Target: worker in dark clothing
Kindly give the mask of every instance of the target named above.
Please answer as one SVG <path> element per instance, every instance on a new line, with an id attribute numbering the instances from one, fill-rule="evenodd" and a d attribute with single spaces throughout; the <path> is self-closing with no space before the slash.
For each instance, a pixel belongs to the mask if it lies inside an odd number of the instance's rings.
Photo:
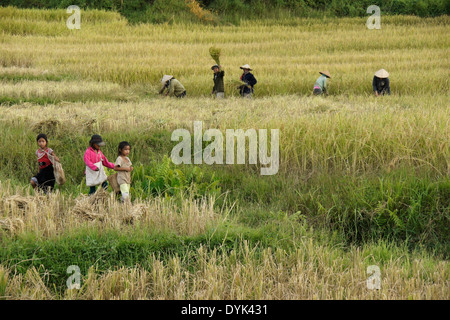
<path id="1" fill-rule="evenodd" d="M 252 70 L 248 64 L 241 66 L 240 69 L 243 69 L 243 73 L 240 78 L 240 80 L 245 83 L 239 87 L 240 92 L 241 96 L 249 98 L 251 98 L 253 93 L 253 88 L 257 81 L 253 74 L 249 72 L 252 71 Z"/>
<path id="2" fill-rule="evenodd" d="M 216 64 L 211 67 L 214 73 L 213 83 L 214 81 L 214 86 L 211 93 L 217 97 L 215 98 L 222 99 L 224 98 L 224 72 L 219 65 Z"/>
<path id="3" fill-rule="evenodd" d="M 376 72 L 373 79 L 373 89 L 375 96 L 383 95 L 387 94 L 389 95 L 391 94 L 390 87 L 389 74 L 386 70 L 382 69 Z"/>

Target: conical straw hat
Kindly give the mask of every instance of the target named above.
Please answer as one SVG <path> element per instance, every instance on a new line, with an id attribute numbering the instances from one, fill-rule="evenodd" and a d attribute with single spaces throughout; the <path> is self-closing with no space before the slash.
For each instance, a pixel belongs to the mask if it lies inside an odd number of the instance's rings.
<path id="1" fill-rule="evenodd" d="M 239 68 L 244 69 L 250 69 L 248 70 L 252 71 L 251 67 L 247 64 L 244 65 Z"/>
<path id="2" fill-rule="evenodd" d="M 320 71 L 319 73 L 328 77 L 329 78 L 331 78 L 330 72 L 327 70 L 325 71 Z"/>
<path id="3" fill-rule="evenodd" d="M 173 78 L 173 76 L 169 75 L 164 75 L 161 81 L 162 85 L 163 84 L 169 80 Z"/>
<path id="4" fill-rule="evenodd" d="M 389 73 L 384 69 L 379 69 L 381 70 L 378 70 L 375 74 L 376 77 L 381 78 L 387 78 L 389 77 Z"/>

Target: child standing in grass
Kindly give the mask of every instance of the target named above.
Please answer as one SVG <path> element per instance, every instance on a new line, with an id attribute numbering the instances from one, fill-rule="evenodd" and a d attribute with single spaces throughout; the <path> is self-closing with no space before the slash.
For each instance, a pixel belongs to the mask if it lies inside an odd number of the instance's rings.
<path id="1" fill-rule="evenodd" d="M 31 178 L 31 184 L 35 190 L 38 186 L 38 188 L 46 193 L 54 189 L 55 181 L 54 170 L 53 165 L 48 156 L 49 155 L 53 156 L 56 161 L 59 161 L 59 158 L 55 155 L 54 151 L 47 146 L 48 142 L 47 136 L 42 133 L 37 136 L 37 143 L 39 147 L 36 152 L 36 154 L 39 164 L 39 171 L 36 175 Z"/>
<path id="2" fill-rule="evenodd" d="M 118 156 L 116 160 L 114 170 L 118 171 L 117 172 L 117 181 L 120 186 L 120 190 L 122 195 L 121 199 L 123 202 L 131 200 L 129 198 L 130 187 L 131 181 L 131 171 L 133 171 L 132 163 L 128 157 L 130 152 L 131 148 L 130 144 L 126 141 L 122 141 L 119 145 L 118 150 Z"/>
<path id="3" fill-rule="evenodd" d="M 89 143 L 90 145 L 86 151 L 84 155 L 84 161 L 86 165 L 86 183 L 90 188 L 89 195 L 94 194 L 96 190 L 96 186 L 101 184 L 105 191 L 108 187 L 107 178 L 103 165 L 114 170 L 114 164 L 108 161 L 101 151 L 100 148 L 106 144 L 102 139 L 100 135 L 93 135 Z"/>

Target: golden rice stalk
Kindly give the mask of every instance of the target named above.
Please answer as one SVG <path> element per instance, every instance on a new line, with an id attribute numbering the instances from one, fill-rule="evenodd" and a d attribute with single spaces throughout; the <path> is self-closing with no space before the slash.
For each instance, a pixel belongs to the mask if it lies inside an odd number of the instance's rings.
<path id="1" fill-rule="evenodd" d="M 54 135 L 57 131 L 57 130 L 61 125 L 60 121 L 55 119 L 48 119 L 36 123 L 32 125 L 31 130 L 37 133 L 44 133 Z"/>
<path id="2" fill-rule="evenodd" d="M 45 201 L 46 197 L 42 195 L 29 196 L 13 195 L 3 199 L 3 203 L 5 204 L 12 209 L 16 207 L 17 208 L 23 210 L 27 210 L 32 203 L 34 202 L 41 203 Z"/>
<path id="3" fill-rule="evenodd" d="M 4 199 L 4 201 L 5 203 L 10 205 L 11 206 L 15 206 L 19 208 L 20 209 L 25 209 L 29 204 L 31 200 L 27 197 L 22 196 L 18 195 L 14 195 Z"/>
<path id="4" fill-rule="evenodd" d="M 103 210 L 106 204 L 109 197 L 109 193 L 102 188 L 100 186 L 96 193 L 90 196 L 81 195 L 75 200 L 76 202 L 75 206 L 72 208 L 71 213 L 78 215 L 84 218 L 89 220 L 93 220 L 97 219 L 102 221 L 105 215 Z"/>
<path id="5" fill-rule="evenodd" d="M 127 213 L 123 218 L 123 221 L 126 223 L 130 224 L 139 219 L 144 213 L 146 209 L 146 206 L 143 204 L 137 204 L 130 206 L 132 205 L 128 204 L 127 203 L 129 211 Z"/>
<path id="6" fill-rule="evenodd" d="M 10 232 L 13 233 L 17 230 L 22 229 L 24 225 L 24 223 L 22 219 L 18 218 L 8 218 L 4 219 L 1 219 L 0 222 L 0 228 Z"/>
<path id="7" fill-rule="evenodd" d="M 215 61 L 218 65 L 220 65 L 220 61 L 221 49 L 213 46 L 209 48 L 209 52 L 211 56 Z"/>

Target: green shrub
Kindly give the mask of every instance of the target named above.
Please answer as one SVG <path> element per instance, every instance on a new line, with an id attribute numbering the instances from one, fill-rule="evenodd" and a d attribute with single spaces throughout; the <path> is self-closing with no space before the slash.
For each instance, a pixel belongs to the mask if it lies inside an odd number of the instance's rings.
<path id="1" fill-rule="evenodd" d="M 198 2 L 205 8 L 217 13 L 221 22 L 238 24 L 243 19 L 273 18 L 290 16 L 307 17 L 316 17 L 324 14 L 337 17 L 350 16 L 356 16 L 363 17 L 368 15 L 366 11 L 369 5 L 379 5 L 382 14 L 397 15 L 415 15 L 423 17 L 430 16 L 448 15 L 450 11 L 450 2 L 443 0 L 356 0 L 351 2 L 342 0 L 278 0 L 274 1 L 264 0 L 199 0 Z M 87 0 L 37 0 L 32 2 L 24 0 L 3 0 L 1 6 L 15 6 L 21 8 L 57 8 L 64 9 L 71 5 L 77 5 L 83 9 L 98 9 L 119 12 L 131 22 L 135 23 L 142 22 L 159 23 L 179 21 L 201 21 L 190 13 L 184 0 L 127 0 L 122 4 L 120 0 L 103 0 L 99 1 Z"/>

